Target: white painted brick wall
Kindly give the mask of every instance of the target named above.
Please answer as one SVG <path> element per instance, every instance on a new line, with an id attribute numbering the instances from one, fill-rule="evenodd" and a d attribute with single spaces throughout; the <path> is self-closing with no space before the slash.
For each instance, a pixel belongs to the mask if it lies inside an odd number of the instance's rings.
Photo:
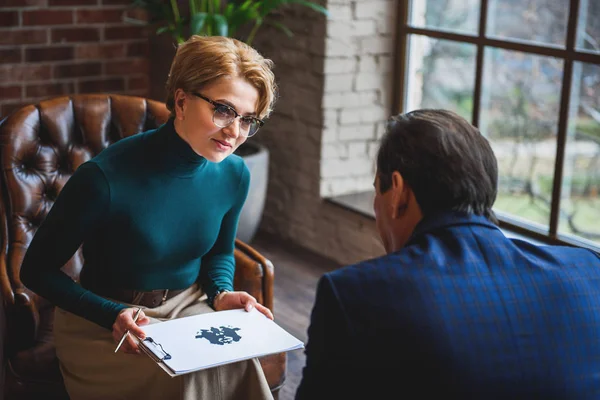
<path id="1" fill-rule="evenodd" d="M 359 158 L 368 157 L 368 147 L 369 143 L 362 141 L 358 142 L 351 142 L 346 145 L 348 157 L 353 158 Z"/>
<path id="2" fill-rule="evenodd" d="M 373 124 L 373 126 L 388 117 L 388 111 L 385 107 L 375 104 L 357 108 L 343 108 L 339 110 L 339 122 L 340 126 L 358 124 Z M 366 140 L 371 137 L 371 135 L 365 137 Z"/>
<path id="3" fill-rule="evenodd" d="M 349 91 L 337 93 L 325 93 L 323 99 L 323 109 L 337 109 L 354 108 L 373 105 L 378 103 L 378 90 L 354 92 L 349 90 Z"/>
<path id="4" fill-rule="evenodd" d="M 349 141 L 362 140 L 363 142 L 367 142 L 373 140 L 375 136 L 374 133 L 375 131 L 373 126 L 369 124 L 370 125 L 356 125 L 339 127 L 337 131 L 337 136 L 339 141 Z"/>
<path id="5" fill-rule="evenodd" d="M 329 22 L 326 31 L 328 37 L 335 38 L 375 36 L 379 33 L 375 19 L 370 20 L 333 20 Z"/>
<path id="6" fill-rule="evenodd" d="M 353 10 L 351 1 L 346 1 L 344 2 L 330 2 L 326 6 L 329 12 L 329 21 L 348 21 L 352 19 Z"/>
<path id="7" fill-rule="evenodd" d="M 327 3 L 330 10 L 343 10 L 340 14 L 327 21 L 326 34 L 323 108 L 328 116 L 332 115 L 331 111 L 337 110 L 336 119 L 327 117 L 327 132 L 324 136 L 327 146 L 336 139 L 341 145 L 350 143 L 363 149 L 361 152 L 353 153 L 348 159 L 331 151 L 322 152 L 321 196 L 335 196 L 366 190 L 372 190 L 372 165 L 362 162 L 362 158 L 375 152 L 367 147 L 378 138 L 378 125 L 389 117 L 391 109 L 391 93 L 394 88 L 392 70 L 392 55 L 394 50 L 395 20 L 397 9 L 397 0 L 346 0 Z M 354 186 L 337 173 L 322 167 L 342 164 L 347 171 L 352 171 Z M 343 163 L 336 163 L 344 158 Z M 334 122 L 338 129 L 334 130 Z"/>
<path id="8" fill-rule="evenodd" d="M 383 88 L 389 87 L 391 82 L 392 77 L 390 73 L 370 72 L 360 72 L 356 74 L 355 79 L 354 89 L 357 91 L 372 90 L 386 90 Z"/>
<path id="9" fill-rule="evenodd" d="M 288 7 L 278 19 L 292 29 L 294 37 L 288 38 L 280 31 L 266 26 L 259 34 L 254 44 L 257 49 L 275 62 L 275 72 L 279 87 L 279 95 L 274 112 L 255 140 L 267 146 L 270 160 L 268 194 L 261 229 L 345 264 L 353 263 L 384 253 L 372 219 L 324 201 L 324 197 L 341 195 L 361 190 L 372 190 L 375 154 L 391 108 L 393 39 L 395 31 L 396 0 L 322 0 L 330 13 L 329 19 L 307 11 L 301 7 Z M 274 265 L 276 270 L 285 266 Z"/>
<path id="10" fill-rule="evenodd" d="M 325 41 L 325 55 L 327 56 L 338 57 L 342 56 L 343 57 L 358 56 L 360 53 L 360 48 L 361 42 L 356 39 L 347 37 L 345 38 L 337 37 L 339 38 L 327 38 Z"/>
<path id="11" fill-rule="evenodd" d="M 331 144 L 323 144 L 321 148 L 321 159 L 347 159 L 349 155 L 349 150 L 350 144 L 345 144 L 333 143 Z"/>
<path id="12" fill-rule="evenodd" d="M 369 1 L 352 1 L 352 7 L 354 11 L 353 18 L 358 20 L 363 19 L 375 19 L 379 20 L 387 18 L 386 16 L 395 14 L 395 1 L 387 0 L 373 0 Z"/>
<path id="13" fill-rule="evenodd" d="M 372 171 L 372 161 L 365 157 L 357 158 L 350 159 L 342 159 L 344 158 L 337 159 L 321 160 L 321 178 L 344 178 L 349 176 L 361 178 L 365 176 L 364 171 Z"/>
<path id="14" fill-rule="evenodd" d="M 355 74 L 348 73 L 350 74 L 332 74 L 325 79 L 324 86 L 324 93 L 327 94 L 332 93 L 347 92 L 352 91 L 354 84 L 354 80 Z"/>
<path id="15" fill-rule="evenodd" d="M 372 55 L 370 54 L 361 56 L 358 65 L 358 72 L 384 73 L 392 71 L 392 61 L 390 56 L 385 54 L 377 55 Z"/>
<path id="16" fill-rule="evenodd" d="M 335 126 L 329 126 L 331 127 L 324 126 L 322 130 L 322 144 L 324 145 L 336 143 L 338 142 L 338 131 L 339 129 L 337 125 L 333 125 Z"/>
<path id="17" fill-rule="evenodd" d="M 326 57 L 324 64 L 324 74 L 340 74 L 351 73 L 356 72 L 358 63 L 355 59 L 349 58 L 338 58 Z M 322 68 L 320 64 L 318 68 Z"/>
<path id="18" fill-rule="evenodd" d="M 336 193 L 342 191 L 351 191 L 358 184 L 365 186 L 372 186 L 374 180 L 364 177 L 357 178 L 355 177 L 346 176 L 335 180 L 331 180 L 327 182 L 323 181 L 320 183 L 322 184 L 321 191 L 322 193 L 326 193 L 325 196 L 327 196 L 327 193 Z"/>
<path id="19" fill-rule="evenodd" d="M 393 49 L 393 42 L 392 37 L 382 36 L 378 36 L 376 37 L 372 37 L 358 38 L 358 43 L 357 47 L 360 54 L 366 55 L 379 54 L 389 54 Z"/>

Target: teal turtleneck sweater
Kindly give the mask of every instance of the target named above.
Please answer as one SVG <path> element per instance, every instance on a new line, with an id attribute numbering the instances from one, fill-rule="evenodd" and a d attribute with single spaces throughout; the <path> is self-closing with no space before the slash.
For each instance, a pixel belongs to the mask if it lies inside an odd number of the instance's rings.
<path id="1" fill-rule="evenodd" d="M 107 288 L 132 289 L 145 291 L 159 289 L 183 289 L 198 281 L 209 296 L 222 289 L 233 290 L 234 260 L 233 256 L 234 244 L 240 212 L 248 193 L 250 176 L 243 159 L 233 154 L 220 163 L 213 163 L 196 154 L 187 143 L 180 138 L 171 120 L 160 128 L 123 139 L 107 148 L 94 158 L 80 166 L 65 185 L 45 220 L 36 233 L 25 256 L 21 270 L 21 280 L 30 289 L 60 307 L 111 330 L 118 313 L 126 306 L 98 296 Z M 82 244 L 84 259 L 80 285 L 60 270 Z"/>

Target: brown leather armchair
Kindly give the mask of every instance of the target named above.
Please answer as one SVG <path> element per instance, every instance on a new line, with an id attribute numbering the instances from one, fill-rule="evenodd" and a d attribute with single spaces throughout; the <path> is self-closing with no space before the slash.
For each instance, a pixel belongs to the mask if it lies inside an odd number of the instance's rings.
<path id="1" fill-rule="evenodd" d="M 52 327 L 54 306 L 23 286 L 19 278 L 20 267 L 27 248 L 36 230 L 53 204 L 53 200 L 76 168 L 111 144 L 123 138 L 158 126 L 166 121 L 169 114 L 164 104 L 144 98 L 118 95 L 94 94 L 55 98 L 25 107 L 13 113 L 0 123 L 1 154 L 0 207 L 0 293 L 2 298 L 0 317 L 4 314 L 5 321 L 0 321 L 0 344 L 3 348 L 2 366 L 5 370 L 4 394 L 6 400 L 14 399 L 67 398 L 54 349 Z M 274 272 L 272 263 L 247 244 L 237 239 L 235 252 L 236 266 L 234 284 L 235 290 L 246 290 L 262 304 L 273 310 L 273 286 Z M 282 353 L 261 358 L 261 363 L 275 398 L 285 379 L 286 354 Z M 83 259 L 80 249 L 62 269 L 76 280 L 82 266 Z"/>

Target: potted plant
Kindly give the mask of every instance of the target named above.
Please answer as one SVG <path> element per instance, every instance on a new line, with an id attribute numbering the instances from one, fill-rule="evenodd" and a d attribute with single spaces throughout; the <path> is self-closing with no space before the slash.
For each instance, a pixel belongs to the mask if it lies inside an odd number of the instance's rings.
<path id="1" fill-rule="evenodd" d="M 131 22 L 149 24 L 155 27 L 157 36 L 168 35 L 173 44 L 183 43 L 190 35 L 216 35 L 233 37 L 251 45 L 257 33 L 263 25 L 269 25 L 281 30 L 290 38 L 294 33 L 282 23 L 273 18 L 275 12 L 285 6 L 295 4 L 306 7 L 324 15 L 329 14 L 325 8 L 309 0 L 190 0 L 186 1 L 168 0 L 133 0 L 132 6 L 147 11 L 148 21 L 127 19 Z M 251 173 L 250 192 L 241 213 L 238 229 L 238 238 L 249 243 L 256 233 L 262 217 L 266 196 L 268 180 L 268 167 L 269 153 L 266 147 L 254 141 L 247 141 L 236 150 L 236 154 L 243 157 Z M 159 72 L 158 81 L 167 74 Z M 164 64 L 162 68 L 168 70 L 169 65 Z M 162 56 L 163 62 L 170 58 Z"/>
<path id="2" fill-rule="evenodd" d="M 317 12 L 327 15 L 327 11 L 324 7 L 309 0 L 190 0 L 186 2 L 179 2 L 175 0 L 134 0 L 132 5 L 147 11 L 150 23 L 157 26 L 156 34 L 168 33 L 180 44 L 192 35 L 214 35 L 234 37 L 251 45 L 256 34 L 263 25 L 271 25 L 281 30 L 289 37 L 294 35 L 283 23 L 275 21 L 272 17 L 273 13 L 287 5 L 296 4 L 310 8 Z M 243 29 L 248 27 L 252 28 L 245 33 L 241 33 Z"/>

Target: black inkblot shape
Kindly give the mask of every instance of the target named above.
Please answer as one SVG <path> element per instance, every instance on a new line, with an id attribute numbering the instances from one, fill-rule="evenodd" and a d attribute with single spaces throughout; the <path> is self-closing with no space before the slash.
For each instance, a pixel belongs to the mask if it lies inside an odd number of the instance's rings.
<path id="1" fill-rule="evenodd" d="M 222 326 L 218 328 L 212 327 L 210 329 L 202 329 L 196 334 L 195 338 L 199 339 L 203 338 L 208 340 L 212 344 L 222 345 L 240 341 L 242 337 L 235 332 L 240 330 L 240 328 L 234 328 L 230 326 Z"/>

